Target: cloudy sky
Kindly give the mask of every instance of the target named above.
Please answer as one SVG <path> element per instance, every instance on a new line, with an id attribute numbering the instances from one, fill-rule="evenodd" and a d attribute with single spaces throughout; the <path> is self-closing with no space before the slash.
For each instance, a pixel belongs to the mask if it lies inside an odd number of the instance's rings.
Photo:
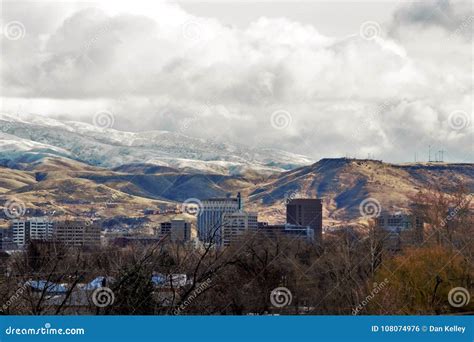
<path id="1" fill-rule="evenodd" d="M 99 124 L 98 115 L 107 114 L 113 118 L 106 123 L 119 130 L 169 130 L 193 136 L 253 146 L 279 148 L 315 158 L 344 156 L 367 157 L 399 162 L 427 159 L 429 144 L 433 150 L 444 150 L 445 161 L 473 162 L 473 121 L 472 112 L 473 72 L 472 27 L 474 19 L 471 1 L 345 1 L 293 1 L 289 2 L 251 1 L 113 1 L 87 2 L 3 1 L 1 21 L 1 112 L 14 114 L 28 113 Z"/>

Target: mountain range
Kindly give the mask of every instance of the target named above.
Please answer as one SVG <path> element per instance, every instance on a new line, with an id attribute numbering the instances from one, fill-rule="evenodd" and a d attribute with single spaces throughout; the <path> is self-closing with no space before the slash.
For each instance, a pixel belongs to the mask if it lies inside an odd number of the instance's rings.
<path id="1" fill-rule="evenodd" d="M 342 158 L 326 159 L 314 162 L 308 157 L 271 149 L 262 150 L 206 141 L 175 133 L 158 131 L 135 133 L 119 131 L 71 121 L 65 122 L 32 115 L 19 117 L 2 114 L 0 120 L 0 204 L 12 199 L 24 203 L 28 214 L 53 213 L 57 215 L 85 216 L 91 215 L 107 221 L 122 217 L 152 224 L 161 220 L 162 216 L 154 215 L 152 209 L 160 207 L 174 208 L 187 200 L 226 196 L 241 191 L 246 201 L 246 209 L 259 212 L 259 219 L 282 223 L 285 215 L 285 201 L 289 198 L 305 197 L 322 198 L 324 206 L 324 226 L 335 226 L 361 222 L 360 205 L 365 199 L 375 199 L 381 210 L 396 211 L 408 209 L 419 191 L 440 184 L 447 193 L 456 182 L 460 182 L 473 192 L 474 188 L 474 164 L 425 163 L 393 164 L 380 161 Z M 144 215 L 150 209 L 152 214 Z M 119 223 L 130 222 L 122 219 Z"/>
<path id="2" fill-rule="evenodd" d="M 0 114 L 0 148 L 1 162 L 5 165 L 21 168 L 23 164 L 37 161 L 51 156 L 66 158 L 92 165 L 109 168 L 122 167 L 129 164 L 142 163 L 180 170 L 218 174 L 238 174 L 255 171 L 266 173 L 288 170 L 314 162 L 308 157 L 270 148 L 264 149 L 251 148 L 191 137 L 178 133 L 163 131 L 135 132 L 126 132 L 81 122 L 61 121 L 33 114 L 24 114 L 17 116 Z"/>

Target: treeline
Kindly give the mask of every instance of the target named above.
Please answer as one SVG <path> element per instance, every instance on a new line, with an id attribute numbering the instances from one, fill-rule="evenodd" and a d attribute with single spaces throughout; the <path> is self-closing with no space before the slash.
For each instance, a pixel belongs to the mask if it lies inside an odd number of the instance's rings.
<path id="1" fill-rule="evenodd" d="M 416 314 L 456 314 L 474 312 L 473 303 L 454 307 L 449 299 L 451 289 L 460 287 L 473 291 L 473 230 L 472 195 L 459 186 L 448 195 L 434 189 L 418 194 L 412 211 L 426 222 L 423 243 L 395 252 L 386 248 L 383 234 L 379 234 L 374 224 L 370 224 L 361 232 L 346 230 L 326 238 L 323 246 L 316 246 L 297 239 L 278 237 L 271 239 L 264 235 L 250 234 L 243 236 L 240 243 L 218 250 L 213 244 L 197 249 L 191 247 L 160 242 L 150 246 L 138 245 L 122 249 L 104 247 L 96 250 L 84 250 L 66 247 L 55 243 L 32 242 L 26 252 L 1 257 L 0 294 L 0 309 L 4 314 L 37 315 L 45 314 L 200 315 L 327 314 L 386 314 L 393 315 Z M 95 279 L 102 279 L 102 286 L 110 288 L 113 298 L 107 298 L 106 305 L 98 305 L 94 293 L 99 287 L 85 286 Z M 289 291 L 284 293 L 278 287 Z"/>

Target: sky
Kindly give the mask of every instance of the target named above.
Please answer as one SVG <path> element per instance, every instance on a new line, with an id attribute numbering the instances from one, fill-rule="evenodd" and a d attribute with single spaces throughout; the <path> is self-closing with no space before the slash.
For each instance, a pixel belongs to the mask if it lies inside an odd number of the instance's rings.
<path id="1" fill-rule="evenodd" d="M 309 156 L 315 160 L 327 157 L 368 157 L 393 162 L 427 161 L 430 145 L 432 157 L 442 149 L 445 162 L 473 162 L 473 62 L 472 27 L 474 20 L 472 3 L 468 1 L 433 0 L 412 2 L 408 1 L 242 1 L 101 1 L 97 2 L 53 1 L 6 1 L 2 3 L 1 30 L 1 112 L 12 114 L 30 113 L 66 120 L 82 121 L 124 131 L 168 130 L 191 136 L 257 147 L 271 147 Z"/>

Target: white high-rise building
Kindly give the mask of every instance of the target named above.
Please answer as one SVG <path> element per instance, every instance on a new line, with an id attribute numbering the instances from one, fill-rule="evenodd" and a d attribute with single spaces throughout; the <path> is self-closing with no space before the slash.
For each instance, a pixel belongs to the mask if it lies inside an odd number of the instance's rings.
<path id="1" fill-rule="evenodd" d="M 39 217 L 37 218 L 32 218 L 24 220 L 17 219 L 12 221 L 11 225 L 13 242 L 20 248 L 24 247 L 30 240 L 51 240 L 53 233 L 53 223 L 47 218 L 43 218 Z"/>
<path id="2" fill-rule="evenodd" d="M 27 221 L 25 220 L 14 220 L 11 222 L 12 236 L 13 242 L 20 248 L 26 245 L 29 240 L 30 235 L 29 232 L 29 225 L 27 225 Z"/>
<path id="3" fill-rule="evenodd" d="M 53 222 L 46 218 L 32 218 L 28 220 L 30 227 L 30 240 L 50 240 L 53 235 Z"/>
<path id="4" fill-rule="evenodd" d="M 213 243 L 218 246 L 222 246 L 222 225 L 223 215 L 226 213 L 233 213 L 242 209 L 242 201 L 241 201 L 240 192 L 236 198 L 218 198 L 203 200 L 202 203 L 202 207 L 198 215 L 198 226 L 199 240 L 205 243 Z"/>
<path id="5" fill-rule="evenodd" d="M 228 246 L 235 242 L 239 241 L 241 235 L 246 232 L 251 231 L 257 231 L 258 225 L 258 219 L 256 213 L 251 213 L 243 211 L 238 211 L 231 213 L 223 213 L 223 228 L 222 243 L 224 246 Z"/>

